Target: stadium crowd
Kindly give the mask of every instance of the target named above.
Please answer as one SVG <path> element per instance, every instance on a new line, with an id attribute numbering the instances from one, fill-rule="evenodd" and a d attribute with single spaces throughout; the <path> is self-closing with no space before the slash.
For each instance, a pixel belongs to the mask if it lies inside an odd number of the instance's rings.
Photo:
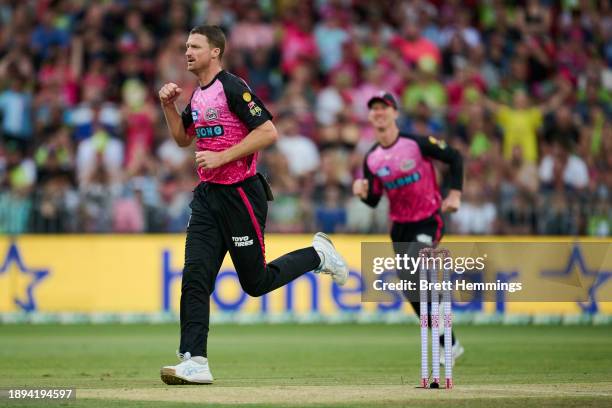
<path id="1" fill-rule="evenodd" d="M 272 112 L 281 137 L 275 147 L 264 152 L 259 169 L 268 177 L 276 196 L 269 213 L 267 231 L 387 232 L 386 206 L 372 210 L 350 195 L 351 180 L 360 175 L 363 156 L 373 143 L 372 130 L 368 127 L 366 100 L 379 90 L 393 91 L 401 105 L 401 129 L 446 140 L 464 154 L 466 179 L 461 210 L 447 218 L 447 234 L 575 234 L 611 236 L 612 228 L 612 6 L 608 0 L 529 0 L 521 2 L 494 0 L 404 1 L 384 0 L 252 1 L 0 0 L 0 232 L 5 234 L 83 232 L 181 232 L 187 226 L 192 189 L 197 184 L 193 149 L 179 149 L 168 135 L 157 99 L 157 91 L 165 82 L 175 82 L 184 89 L 179 106 L 182 110 L 197 82 L 186 69 L 183 47 L 190 27 L 203 23 L 220 25 L 229 37 L 224 67 L 245 79 Z M 444 190 L 444 168 L 439 169 Z"/>

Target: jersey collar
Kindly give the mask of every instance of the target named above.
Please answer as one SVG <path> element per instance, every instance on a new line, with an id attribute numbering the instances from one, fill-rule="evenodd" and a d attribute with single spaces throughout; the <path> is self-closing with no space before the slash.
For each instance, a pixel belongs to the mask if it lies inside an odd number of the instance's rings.
<path id="1" fill-rule="evenodd" d="M 219 76 L 225 72 L 224 70 L 220 70 L 210 82 L 203 86 L 200 86 L 200 90 L 204 90 L 208 88 L 213 85 L 216 80 L 217 80 Z"/>
<path id="2" fill-rule="evenodd" d="M 397 137 L 390 145 L 386 146 L 383 146 L 379 141 L 379 144 L 383 150 L 384 148 L 385 150 L 390 149 L 395 146 L 400 139 L 402 135 L 401 132 L 399 132 Z"/>

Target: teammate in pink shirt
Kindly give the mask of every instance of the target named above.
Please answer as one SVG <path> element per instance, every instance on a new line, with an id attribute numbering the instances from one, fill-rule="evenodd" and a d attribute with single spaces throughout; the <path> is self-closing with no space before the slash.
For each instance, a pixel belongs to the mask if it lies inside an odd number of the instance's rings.
<path id="1" fill-rule="evenodd" d="M 408 256 L 417 257 L 419 248 L 437 246 L 443 235 L 443 222 L 440 212 L 456 212 L 460 207 L 463 176 L 462 158 L 459 152 L 437 138 L 401 133 L 396 123 L 399 115 L 396 101 L 390 93 L 383 92 L 368 100 L 369 115 L 368 120 L 374 128 L 377 141 L 365 156 L 363 168 L 364 178 L 355 180 L 353 186 L 353 193 L 369 206 L 375 207 L 385 192 L 390 202 L 390 218 L 392 222 L 391 237 L 397 252 L 402 251 L 397 243 L 408 243 Z M 448 196 L 442 201 L 432 160 L 436 159 L 448 164 L 450 168 L 450 190 Z M 420 309 L 418 293 L 405 293 L 418 317 Z M 398 271 L 402 279 L 415 280 L 419 275 L 413 271 Z M 455 339 L 453 334 L 453 354 L 456 359 L 464 350 Z"/>
<path id="2" fill-rule="evenodd" d="M 258 151 L 275 142 L 278 136 L 270 114 L 261 101 L 242 79 L 223 70 L 221 60 L 225 47 L 225 37 L 221 29 L 215 26 L 198 26 L 191 30 L 186 45 L 187 69 L 197 76 L 200 85 L 194 92 L 187 107 L 180 113 L 174 102 L 182 91 L 176 84 L 168 83 L 160 89 L 159 96 L 167 124 L 174 139 L 179 146 L 188 147 L 196 139 L 196 155 L 197 171 L 201 182 L 195 189 L 190 207 L 192 211 L 187 230 L 185 258 L 182 280 L 180 311 L 181 336 L 179 350 L 180 364 L 161 368 L 161 379 L 167 384 L 209 384 L 214 381 L 207 360 L 207 341 L 209 328 L 210 296 L 214 289 L 215 280 L 225 255 L 229 251 L 243 290 L 251 296 L 261 296 L 286 284 L 309 271 L 330 274 L 336 284 L 343 285 L 348 278 L 348 267 L 327 236 L 322 233 L 315 234 L 312 246 L 291 252 L 271 262 L 266 262 L 265 254 L 264 231 L 267 213 L 267 202 L 273 199 L 269 186 L 262 175 L 256 173 Z"/>

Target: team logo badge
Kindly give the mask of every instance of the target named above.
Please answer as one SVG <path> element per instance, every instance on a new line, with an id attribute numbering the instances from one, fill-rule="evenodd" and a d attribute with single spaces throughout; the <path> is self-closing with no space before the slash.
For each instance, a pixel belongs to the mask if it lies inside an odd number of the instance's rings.
<path id="1" fill-rule="evenodd" d="M 252 97 L 250 93 L 248 92 L 244 92 L 242 95 L 243 100 L 248 103 L 249 102 L 252 100 Z"/>
<path id="2" fill-rule="evenodd" d="M 211 107 L 206 110 L 206 114 L 205 117 L 206 121 L 210 121 L 213 120 L 218 119 L 218 113 L 217 109 Z"/>
<path id="3" fill-rule="evenodd" d="M 415 167 L 416 163 L 415 161 L 411 159 L 407 159 L 402 163 L 400 167 L 402 171 L 409 171 L 413 169 Z"/>
<path id="4" fill-rule="evenodd" d="M 198 118 L 199 114 L 198 110 L 192 110 L 191 113 L 192 118 L 193 122 L 196 122 Z"/>

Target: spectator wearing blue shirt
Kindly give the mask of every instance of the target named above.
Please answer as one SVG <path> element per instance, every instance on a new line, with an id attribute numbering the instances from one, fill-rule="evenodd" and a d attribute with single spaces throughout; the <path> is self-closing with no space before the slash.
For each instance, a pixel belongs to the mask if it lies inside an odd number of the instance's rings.
<path id="1" fill-rule="evenodd" d="M 343 29 L 337 16 L 332 11 L 327 18 L 317 25 L 314 32 L 316 42 L 321 55 L 321 60 L 320 62 L 323 72 L 329 72 L 338 66 L 342 60 L 343 54 L 343 45 L 349 40 L 349 36 L 345 29 Z"/>
<path id="2" fill-rule="evenodd" d="M 57 46 L 64 47 L 68 46 L 70 39 L 68 32 L 64 30 L 54 27 L 55 13 L 51 10 L 49 10 L 42 14 L 40 24 L 33 30 L 30 41 L 32 49 L 39 58 L 43 60 L 47 57 L 50 50 L 53 46 Z"/>
<path id="3" fill-rule="evenodd" d="M 11 77 L 10 88 L 0 93 L 0 115 L 2 118 L 1 127 L 3 140 L 7 142 L 11 141 L 15 142 L 20 150 L 24 151 L 33 137 L 32 118 L 32 108 L 33 98 L 31 92 L 25 89 L 25 79 L 17 75 Z"/>
<path id="4" fill-rule="evenodd" d="M 326 233 L 333 233 L 342 232 L 347 222 L 347 216 L 346 209 L 341 198 L 341 190 L 336 186 L 330 185 L 325 188 L 324 195 L 324 203 L 316 209 L 315 218 L 317 228 Z"/>

